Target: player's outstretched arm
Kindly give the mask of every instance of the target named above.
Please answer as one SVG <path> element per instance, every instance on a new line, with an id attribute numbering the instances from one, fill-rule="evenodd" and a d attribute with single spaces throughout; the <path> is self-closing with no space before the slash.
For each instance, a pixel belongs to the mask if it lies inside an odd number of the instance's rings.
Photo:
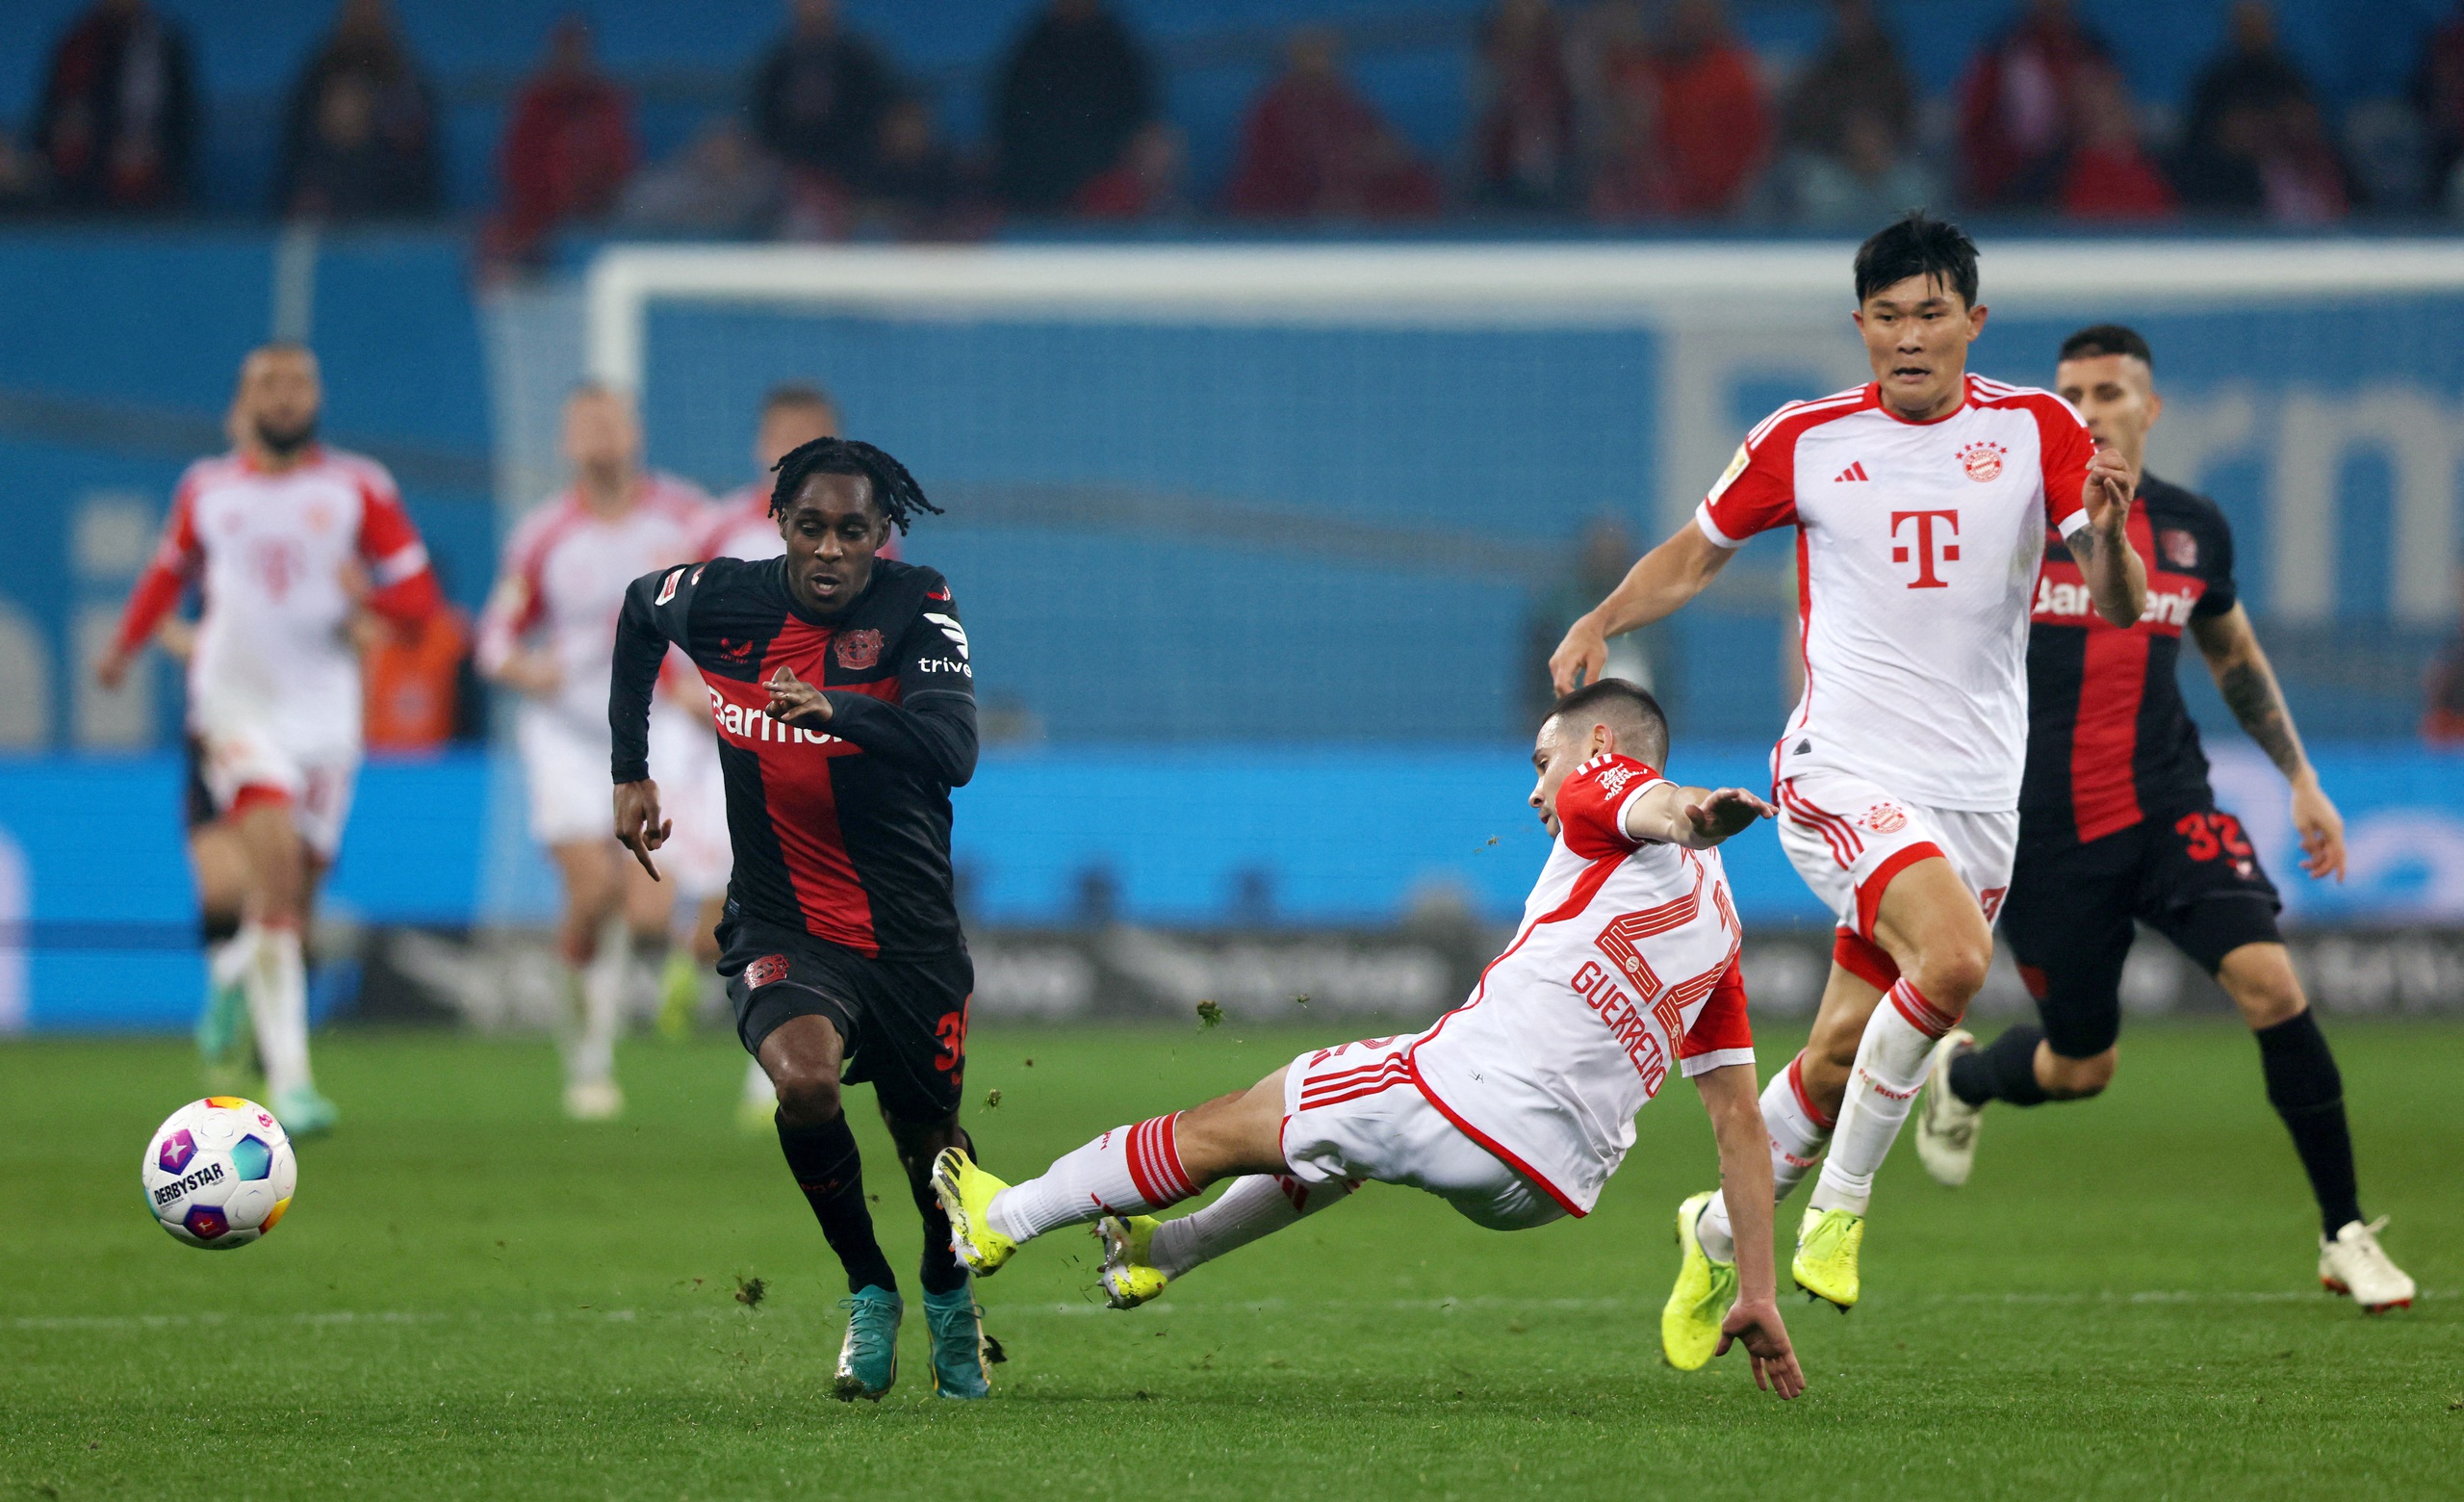
<path id="1" fill-rule="evenodd" d="M 1805 1390 L 1806 1381 L 1778 1309 L 1773 1226 L 1774 1204 L 1767 1131 L 1759 1108 L 1754 1069 L 1746 1063 L 1709 1069 L 1694 1078 L 1713 1126 L 1721 1168 L 1721 1189 L 1730 1211 L 1738 1279 L 1738 1297 L 1723 1323 L 1718 1355 L 1740 1343 L 1751 1357 L 1756 1385 L 1790 1400 Z"/>
<path id="2" fill-rule="evenodd" d="M 1564 693 L 1601 677 L 1606 660 L 1607 640 L 1671 614 L 1699 594 L 1725 566 L 1733 553 L 1712 542 L 1692 520 L 1636 562 L 1625 578 L 1599 606 L 1575 622 L 1549 661 L 1555 691 Z"/>
<path id="3" fill-rule="evenodd" d="M 1626 813 L 1626 830 L 1632 838 L 1698 849 L 1710 849 L 1760 818 L 1777 816 L 1777 809 L 1758 796 L 1742 789 L 1708 790 L 1664 783 L 1632 801 Z"/>
<path id="4" fill-rule="evenodd" d="M 616 628 L 611 665 L 608 716 L 611 736 L 611 772 L 615 788 L 614 833 L 655 880 L 658 874 L 649 855 L 666 840 L 669 826 L 660 819 L 656 788 L 649 777 L 648 738 L 652 700 L 673 633 L 680 636 L 691 595 L 679 593 L 682 583 L 663 571 L 642 576 L 628 588 Z"/>
<path id="5" fill-rule="evenodd" d="M 2146 577 L 2143 563 L 2128 540 L 2127 524 L 2135 483 L 2127 462 L 2113 449 L 2098 449 L 2090 461 L 2081 498 L 2089 524 L 2070 535 L 2068 545 L 2083 573 L 2097 613 L 2114 627 L 2128 629 L 2139 621 L 2146 607 Z"/>
<path id="6" fill-rule="evenodd" d="M 2292 817 L 2304 850 L 2301 865 L 2314 879 L 2343 879 L 2346 868 L 2344 824 L 2339 812 L 2325 793 L 2310 762 L 2270 662 L 2242 606 L 2237 602 L 2230 609 L 2210 617 L 2193 616 L 2189 625 L 2220 693 L 2245 730 L 2287 778 L 2292 790 Z"/>

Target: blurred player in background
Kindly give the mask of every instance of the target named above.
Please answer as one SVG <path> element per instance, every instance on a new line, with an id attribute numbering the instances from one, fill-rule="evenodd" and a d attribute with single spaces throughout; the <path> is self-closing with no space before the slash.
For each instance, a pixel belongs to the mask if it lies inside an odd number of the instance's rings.
<path id="1" fill-rule="evenodd" d="M 315 880 L 336 856 L 361 757 L 362 685 L 351 623 L 360 610 L 415 625 L 442 604 L 426 555 L 390 476 L 375 462 L 315 442 L 322 397 L 317 360 L 304 347 L 276 343 L 253 350 L 243 365 L 235 452 L 192 464 L 180 481 L 160 549 L 133 590 L 117 636 L 96 672 L 104 686 L 117 688 L 135 656 L 195 580 L 204 602 L 188 665 L 189 712 L 209 797 L 244 850 L 244 921 L 213 963 L 221 975 L 240 974 L 274 1112 L 292 1134 L 321 1132 L 336 1122 L 336 1107 L 316 1090 L 310 1069 L 303 927 Z"/>
<path id="2" fill-rule="evenodd" d="M 679 747 L 676 761 L 659 764 L 664 802 L 678 828 L 665 849 L 680 900 L 696 903 L 690 947 L 672 959 L 662 990 L 661 1027 L 670 1036 L 683 1035 L 700 1001 L 701 981 L 719 959 L 715 931 L 723 916 L 729 863 L 724 785 L 715 738 L 707 733 L 708 702 L 704 697 L 695 707 L 705 729 Z M 774 388 L 762 402 L 753 447 L 757 477 L 721 499 L 693 557 L 757 560 L 778 557 L 784 551 L 781 521 L 770 505 L 776 468 L 785 454 L 817 439 L 840 436 L 839 413 L 834 401 L 818 387 L 791 384 Z M 775 1092 L 757 1058 L 749 1061 L 738 1114 L 741 1126 L 756 1131 L 770 1129 L 777 1102 Z M 898 557 L 894 532 L 876 555 L 890 559 Z M 694 669 L 671 661 L 671 672 L 692 676 Z M 697 675 L 690 682 L 697 699 L 704 693 Z"/>
<path id="3" fill-rule="evenodd" d="M 849 1321 L 835 1374 L 838 1397 L 879 1399 L 894 1382 L 902 1299 L 874 1233 L 841 1086 L 870 1081 L 924 1223 L 923 1285 L 936 1392 L 958 1399 L 988 1394 L 982 1319 L 929 1180 L 935 1155 L 970 1140 L 958 1121 L 973 971 L 954 898 L 951 790 L 972 778 L 978 743 L 968 642 L 947 583 L 934 571 L 878 557 L 882 543 L 932 505 L 901 464 L 871 445 L 824 437 L 784 455 L 772 492 L 785 536 L 785 557 L 750 562 L 723 557 L 651 574 L 630 585 L 619 629 L 607 713 L 614 730 L 615 831 L 647 869 L 671 832 L 646 754 L 653 689 L 670 644 L 687 651 L 714 701 L 733 864 L 720 942 L 740 1038 L 776 1085 L 781 1150 L 847 1276 Z"/>
<path id="4" fill-rule="evenodd" d="M 2269 661 L 2237 597 L 2231 530 L 2213 502 L 2144 473 L 2145 438 L 2161 412 L 2147 343 L 2135 330 L 2108 324 L 2078 331 L 2060 349 L 2057 390 L 2082 412 L 2098 444 L 2124 462 L 2137 489 L 2128 535 L 2151 581 L 2148 609 L 2128 627 L 2104 621 L 2090 609 L 2079 564 L 2052 538 L 2037 585 L 2028 656 L 2031 731 L 2016 868 L 2001 923 L 2042 1023 L 2011 1026 L 1983 1049 L 1964 1028 L 1948 1033 L 1936 1049 L 1916 1132 L 1920 1156 L 1937 1180 L 1956 1187 L 1970 1176 L 1982 1108 L 1995 1099 L 2022 1106 L 2100 1094 L 2117 1066 L 2121 973 L 2139 921 L 2164 935 L 2219 981 L 2257 1038 L 2268 1097 L 2291 1134 L 2321 1210 L 2320 1280 L 2374 1312 L 2412 1303 L 2416 1285 L 2376 1245 L 2382 1222 L 2364 1221 L 2339 1069 L 2306 999 L 2274 919 L 2281 901 L 2235 816 L 2218 810 L 2198 735 L 2181 695 L 2176 669 L 2185 630 L 2194 638 L 2227 706 L 2291 784 L 2291 816 L 2313 879 L 2344 876 L 2344 825 L 2307 759 Z"/>
<path id="5" fill-rule="evenodd" d="M 628 862 L 610 836 L 603 778 L 609 748 L 606 692 L 617 618 L 628 583 L 648 570 L 689 558 L 709 512 L 706 498 L 686 482 L 642 468 L 640 427 L 629 400 L 608 388 L 585 384 L 567 399 L 562 441 L 575 478 L 571 487 L 528 514 L 506 542 L 500 578 L 478 626 L 475 662 L 483 676 L 525 695 L 516 733 L 527 782 L 531 834 L 551 851 L 565 895 L 558 938 L 580 1017 L 565 1038 L 564 1109 L 578 1120 L 609 1120 L 623 1111 L 613 1056 L 629 992 L 653 986 L 667 949 L 671 893 Z M 691 716 L 670 698 L 656 709 L 661 748 L 700 733 Z"/>
<path id="6" fill-rule="evenodd" d="M 1688 525 L 1644 558 L 1601 606 L 1572 629 L 1550 665 L 1561 688 L 1599 673 L 1608 637 L 1668 615 L 1704 589 L 1750 535 L 1780 526 L 1796 528 L 1806 690 L 1772 756 L 1781 842 L 1798 872 L 1836 918 L 1835 959 L 1809 1045 L 1763 1091 L 1775 1186 L 1782 1198 L 1832 1145 L 1801 1224 L 1792 1273 L 1800 1287 L 1847 1310 L 1860 1297 L 1859 1256 L 1873 1180 L 1925 1076 L 1929 1056 L 1984 981 L 1991 952 L 1990 923 L 2011 879 L 2027 741 L 2027 629 L 2033 582 L 2048 527 L 2069 542 L 2092 608 L 2117 625 L 2136 621 L 2145 602 L 2144 571 L 2126 540 L 2129 471 L 2118 454 L 2097 453 L 2078 414 L 2055 395 L 1967 375 L 1967 350 L 1984 326 L 1974 246 L 1959 229 L 1915 212 L 1869 238 L 1856 257 L 1857 322 L 1876 379 L 1861 388 L 1784 407 L 1754 428 Z M 1710 1199 L 1694 1229 L 1700 1255 L 1716 1263 L 1729 1258 L 1734 1202 Z"/>
<path id="7" fill-rule="evenodd" d="M 1716 845 L 1775 810 L 1749 791 L 1682 787 L 1664 779 L 1669 727 L 1650 693 L 1609 678 L 1565 695 L 1539 727 L 1531 759 L 1538 775 L 1528 798 L 1553 841 L 1513 943 L 1489 966 L 1473 997 L 1418 1036 L 1369 1040 L 1303 1054 L 1245 1091 L 1105 1133 L 1029 1180 L 1007 1186 L 955 1147 L 942 1155 L 934 1179 L 965 1260 L 980 1273 L 995 1272 L 1022 1242 L 1065 1227 L 1098 1221 L 1107 1246 L 1103 1281 L 1114 1308 L 1144 1304 L 1192 1268 L 1336 1203 L 1367 1179 L 1427 1189 L 1484 1229 L 1517 1230 L 1587 1213 L 1635 1140 L 1634 1120 L 1674 1070 L 1694 1080 L 1714 1126 L 1724 1183 L 1739 1206 L 1725 1283 L 1692 1290 L 1685 1307 L 1716 1300 L 1707 1338 L 1670 1360 L 1691 1370 L 1740 1340 L 1751 1354 L 1756 1382 L 1792 1399 L 1805 1385 L 1776 1303 L 1768 1141 L 1759 1114 L 1745 993 L 1737 961 L 1742 935 Z M 1213 1204 L 1169 1222 L 1149 1214 L 1239 1175 Z M 1687 1240 L 1704 1194 L 1680 1210 L 1680 1241 Z"/>

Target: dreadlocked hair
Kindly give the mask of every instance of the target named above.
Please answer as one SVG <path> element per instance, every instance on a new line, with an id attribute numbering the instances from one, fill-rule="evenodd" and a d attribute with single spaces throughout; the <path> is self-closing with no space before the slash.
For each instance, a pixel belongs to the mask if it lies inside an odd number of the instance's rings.
<path id="1" fill-rule="evenodd" d="M 800 446 L 783 455 L 775 467 L 776 477 L 768 511 L 775 517 L 785 518 L 808 479 L 818 473 L 866 477 L 873 501 L 892 526 L 904 534 L 917 512 L 942 514 L 942 508 L 930 502 L 903 464 L 884 451 L 866 442 L 825 436 Z"/>

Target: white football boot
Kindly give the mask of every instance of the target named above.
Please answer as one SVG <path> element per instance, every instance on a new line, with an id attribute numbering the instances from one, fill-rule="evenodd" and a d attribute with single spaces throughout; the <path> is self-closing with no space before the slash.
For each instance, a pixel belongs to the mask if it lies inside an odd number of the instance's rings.
<path id="1" fill-rule="evenodd" d="M 2379 1247 L 2375 1234 L 2389 1223 L 2384 1215 L 2372 1222 L 2348 1221 L 2333 1239 L 2321 1236 L 2319 1273 L 2323 1286 L 2333 1292 L 2348 1295 L 2368 1312 L 2378 1313 L 2394 1308 L 2410 1308 L 2416 1294 L 2415 1281 L 2393 1263 Z"/>
<path id="2" fill-rule="evenodd" d="M 1930 1176 L 1945 1187 L 1960 1187 L 1967 1181 L 1972 1168 L 1982 1109 L 1962 1100 L 1950 1089 L 1950 1070 L 1957 1057 L 1977 1048 L 1972 1032 L 1956 1027 L 1938 1041 L 1929 1059 L 1924 1095 L 1918 1109 L 1915 1139 L 1919 1158 Z"/>

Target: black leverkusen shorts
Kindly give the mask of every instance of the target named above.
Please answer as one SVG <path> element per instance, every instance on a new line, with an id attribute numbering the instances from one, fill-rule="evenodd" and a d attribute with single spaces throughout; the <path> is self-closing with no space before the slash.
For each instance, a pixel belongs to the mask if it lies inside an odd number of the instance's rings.
<path id="1" fill-rule="evenodd" d="M 2137 921 L 2144 922 L 2214 975 L 2225 955 L 2247 943 L 2278 941 L 2279 896 L 2235 816 L 2209 807 L 2163 819 L 2151 818 L 2097 841 L 2039 851 L 2022 844 L 2000 918 L 2002 933 L 2037 1003 L 2049 1046 L 2063 1058 L 2091 1058 L 2113 1046 L 2119 1033 L 2119 983 Z"/>
<path id="2" fill-rule="evenodd" d="M 967 1021 L 973 977 L 971 959 L 963 949 L 917 961 L 873 959 L 800 932 L 742 918 L 730 918 L 716 931 L 723 951 L 719 962 L 744 1047 L 756 1056 L 764 1038 L 792 1017 L 815 1014 L 829 1019 L 843 1041 L 842 1083 L 872 1083 L 886 1114 L 904 1122 L 936 1123 L 952 1115 L 961 1103 Z"/>
<path id="3" fill-rule="evenodd" d="M 218 819 L 220 816 L 203 777 L 204 749 L 201 738 L 192 733 L 183 736 L 184 760 L 183 807 L 186 828 L 192 832 Z"/>

